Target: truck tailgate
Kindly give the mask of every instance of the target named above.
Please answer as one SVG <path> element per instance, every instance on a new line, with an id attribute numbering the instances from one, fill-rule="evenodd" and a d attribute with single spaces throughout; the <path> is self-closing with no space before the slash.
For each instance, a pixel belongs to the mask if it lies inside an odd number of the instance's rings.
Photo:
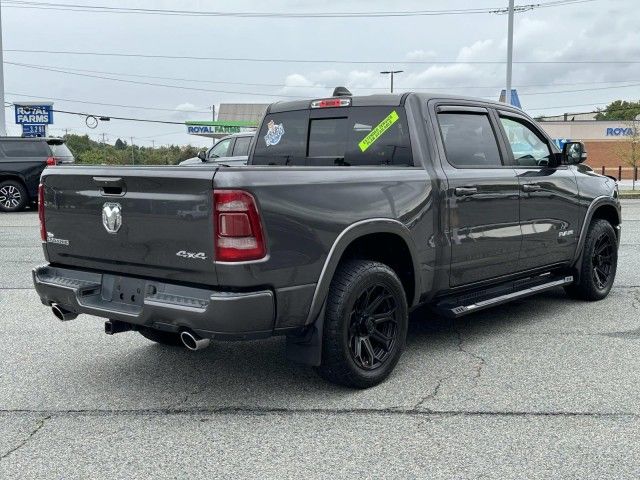
<path id="1" fill-rule="evenodd" d="M 215 167 L 85 167 L 75 166 L 48 168 L 43 175 L 45 206 L 45 220 L 47 235 L 46 250 L 50 263 L 127 274 L 208 285 L 217 284 L 213 253 L 212 191 Z"/>

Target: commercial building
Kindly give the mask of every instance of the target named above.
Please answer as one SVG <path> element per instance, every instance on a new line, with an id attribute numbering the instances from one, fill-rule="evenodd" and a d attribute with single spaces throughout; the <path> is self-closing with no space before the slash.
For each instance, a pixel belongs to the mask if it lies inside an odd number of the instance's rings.
<path id="1" fill-rule="evenodd" d="M 268 104 L 237 104 L 220 104 L 216 120 L 206 121 L 189 121 L 185 122 L 188 134 L 217 139 L 229 134 L 253 131 L 257 128 L 266 110 Z"/>
<path id="2" fill-rule="evenodd" d="M 597 171 L 602 172 L 604 167 L 604 173 L 617 177 L 621 175 L 623 179 L 631 179 L 634 173 L 632 168 L 625 163 L 625 157 L 628 158 L 631 147 L 631 140 L 634 135 L 635 128 L 640 128 L 640 122 L 634 127 L 633 122 L 617 121 L 577 120 L 570 115 L 567 121 L 563 116 L 561 120 L 542 119 L 540 124 L 547 134 L 559 142 L 571 140 L 584 142 L 588 155 L 587 164 Z"/>

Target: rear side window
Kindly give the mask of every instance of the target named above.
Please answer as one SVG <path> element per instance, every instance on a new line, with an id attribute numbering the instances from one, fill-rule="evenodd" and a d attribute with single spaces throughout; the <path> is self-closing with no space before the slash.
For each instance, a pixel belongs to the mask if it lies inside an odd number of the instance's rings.
<path id="1" fill-rule="evenodd" d="M 17 140 L 13 141 L 9 140 L 0 142 L 1 147 L 7 157 L 47 157 L 50 155 L 48 145 L 43 141 L 21 141 Z"/>
<path id="2" fill-rule="evenodd" d="M 439 113 L 438 118 L 447 160 L 452 165 L 459 168 L 484 167 L 494 167 L 503 166 L 496 137 L 487 114 L 467 113 Z"/>
<path id="3" fill-rule="evenodd" d="M 266 117 L 257 138 L 252 164 L 327 166 L 412 166 L 413 162 L 405 113 L 403 107 L 353 107 L 316 110 L 304 110 L 271 114 Z"/>
<path id="4" fill-rule="evenodd" d="M 69 149 L 65 144 L 49 144 L 51 150 L 54 157 L 73 157 L 72 153 Z"/>
<path id="5" fill-rule="evenodd" d="M 237 137 L 235 143 L 232 156 L 244 156 L 248 155 L 248 152 L 252 137 Z"/>

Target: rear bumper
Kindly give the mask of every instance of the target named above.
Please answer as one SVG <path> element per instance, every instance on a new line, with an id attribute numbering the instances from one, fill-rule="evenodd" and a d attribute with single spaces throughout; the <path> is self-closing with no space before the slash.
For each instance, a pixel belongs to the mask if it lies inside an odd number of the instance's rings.
<path id="1" fill-rule="evenodd" d="M 47 265 L 33 269 L 34 284 L 43 304 L 49 306 L 56 303 L 68 310 L 78 314 L 88 314 L 166 331 L 179 331 L 188 328 L 203 337 L 210 338 L 218 337 L 230 339 L 241 339 L 271 336 L 274 330 L 275 312 L 274 294 L 269 290 L 246 292 L 226 292 L 178 285 L 149 280 L 62 268 Z"/>

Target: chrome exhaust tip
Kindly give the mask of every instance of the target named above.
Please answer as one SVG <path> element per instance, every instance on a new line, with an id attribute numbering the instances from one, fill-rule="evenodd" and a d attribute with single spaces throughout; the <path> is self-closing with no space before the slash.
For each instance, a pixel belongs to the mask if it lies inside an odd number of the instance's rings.
<path id="1" fill-rule="evenodd" d="M 183 331 L 180 335 L 180 339 L 186 348 L 193 351 L 200 350 L 208 347 L 210 343 L 210 339 L 206 338 L 202 338 L 195 334 L 188 331 Z"/>
<path id="2" fill-rule="evenodd" d="M 51 309 L 54 315 L 61 321 L 69 321 L 77 318 L 77 314 L 68 310 L 67 310 L 58 304 L 54 303 L 51 305 Z"/>

